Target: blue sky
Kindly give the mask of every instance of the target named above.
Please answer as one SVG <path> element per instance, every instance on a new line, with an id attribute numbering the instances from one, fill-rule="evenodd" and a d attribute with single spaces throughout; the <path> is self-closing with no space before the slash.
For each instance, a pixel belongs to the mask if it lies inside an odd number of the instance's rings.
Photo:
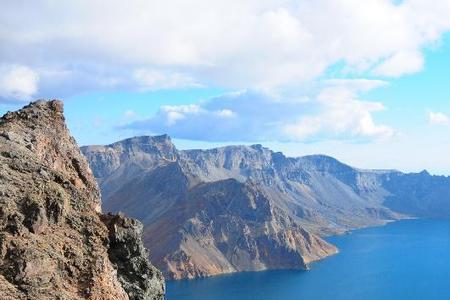
<path id="1" fill-rule="evenodd" d="M 50 1 L 37 1 L 23 9 L 21 1 L 5 4 L 0 16 L 0 41 L 4 46 L 0 51 L 0 113 L 16 109 L 34 98 L 59 98 L 65 101 L 65 112 L 70 129 L 80 145 L 109 143 L 135 135 L 169 133 L 178 148 L 204 148 L 233 144 L 259 143 L 292 156 L 320 153 L 333 156 L 349 164 L 363 168 L 394 168 L 406 171 L 428 170 L 432 173 L 450 175 L 450 33 L 450 3 L 445 0 L 431 4 L 423 0 L 390 1 L 386 0 L 370 0 L 363 2 L 354 0 L 282 1 L 153 1 L 131 1 L 125 12 L 120 1 L 112 1 L 108 9 L 95 1 L 70 1 L 55 4 Z"/>

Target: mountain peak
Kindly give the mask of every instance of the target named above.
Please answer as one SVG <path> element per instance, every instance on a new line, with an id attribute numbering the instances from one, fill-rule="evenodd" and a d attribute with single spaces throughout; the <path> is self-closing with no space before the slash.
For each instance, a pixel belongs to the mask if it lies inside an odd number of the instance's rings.
<path id="1" fill-rule="evenodd" d="M 142 147 L 146 148 L 146 146 L 151 145 L 159 145 L 163 146 L 164 145 L 172 148 L 176 148 L 172 142 L 171 137 L 166 134 L 162 134 L 164 135 L 151 136 L 147 135 L 131 137 L 108 145 L 106 146 L 110 147 L 114 147 L 118 145 L 129 146 L 127 147 L 133 146 Z"/>
<path id="2" fill-rule="evenodd" d="M 425 169 L 423 170 L 418 174 L 423 175 L 429 176 L 431 174 Z"/>
<path id="3" fill-rule="evenodd" d="M 44 122 L 45 120 L 36 119 L 40 116 L 45 116 L 51 114 L 59 114 L 63 117 L 62 112 L 63 114 L 63 105 L 62 101 L 58 100 L 52 100 L 48 101 L 44 100 L 37 100 L 25 106 L 21 109 L 17 111 L 13 112 L 9 112 L 5 114 L 2 118 L 2 122 L 7 122 L 9 121 L 22 119 L 31 121 L 40 122 Z"/>
<path id="4" fill-rule="evenodd" d="M 80 149 L 89 161 L 94 174 L 97 179 L 104 177 L 113 172 L 118 168 L 123 161 L 132 161 L 141 167 L 146 168 L 153 166 L 153 164 L 148 165 L 147 162 L 157 161 L 160 159 L 165 163 L 173 162 L 177 160 L 177 150 L 170 137 L 166 134 L 157 136 L 138 136 L 126 139 L 104 146 L 85 146 Z"/>
<path id="5" fill-rule="evenodd" d="M 84 157 L 82 156 L 74 138 L 70 135 L 66 125 L 63 113 L 63 103 L 58 100 L 45 101 L 44 99 L 29 103 L 30 104 L 15 112 L 7 112 L 0 120 L 0 135 L 5 139 L 4 146 L 12 151 L 23 159 L 28 158 L 41 163 L 46 167 L 53 171 L 58 172 L 67 177 L 74 183 L 77 188 L 84 188 L 92 191 L 93 195 L 98 195 L 99 193 L 95 180 Z M 100 211 L 100 201 L 98 196 L 94 196 L 91 204 L 95 210 Z"/>

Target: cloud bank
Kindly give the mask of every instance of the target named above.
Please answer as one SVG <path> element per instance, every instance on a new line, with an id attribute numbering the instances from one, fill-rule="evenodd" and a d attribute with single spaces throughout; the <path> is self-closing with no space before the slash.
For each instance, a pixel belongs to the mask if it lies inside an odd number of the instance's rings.
<path id="1" fill-rule="evenodd" d="M 171 106 L 162 106 L 156 115 L 150 118 L 129 123 L 121 128 L 134 130 L 136 134 L 154 134 L 167 133 L 175 138 L 215 142 L 246 141 L 296 141 L 309 142 L 324 139 L 343 139 L 357 141 L 368 139 L 380 139 L 389 138 L 394 134 L 394 130 L 385 125 L 376 123 L 371 114 L 384 109 L 382 103 L 359 100 L 359 93 L 387 84 L 383 81 L 365 80 L 337 80 L 325 82 L 323 89 L 311 97 L 304 97 L 300 100 L 292 100 L 252 91 L 245 91 L 227 94 L 204 101 L 198 104 Z"/>
<path id="2" fill-rule="evenodd" d="M 63 98 L 74 94 L 92 91 L 151 91 L 163 89 L 187 89 L 218 86 L 221 90 L 240 90 L 244 92 L 230 93 L 195 104 L 172 106 L 163 105 L 155 116 L 128 123 L 123 127 L 144 133 L 168 133 L 177 138 L 211 141 L 313 141 L 331 139 L 359 141 L 385 139 L 395 135 L 395 129 L 377 120 L 376 114 L 386 109 L 381 102 L 362 99 L 365 92 L 386 85 L 390 79 L 421 71 L 424 66 L 424 50 L 438 46 L 444 33 L 450 30 L 450 0 L 403 0 L 251 0 L 245 1 L 187 0 L 155 0 L 107 1 L 70 0 L 64 1 L 39 0 L 26 1 L 4 1 L 0 13 L 0 103 L 9 103 L 37 98 Z M 431 123 L 448 124 L 445 114 L 430 113 L 429 118 Z M 125 112 L 126 121 L 136 119 L 140 114 Z"/>
<path id="3" fill-rule="evenodd" d="M 405 0 L 400 2 L 385 0 L 300 0 L 296 1 L 282 0 L 219 1 L 211 0 L 136 0 L 127 2 L 112 0 L 106 6 L 103 1 L 74 0 L 64 1 L 9 1 L 2 3 L 0 37 L 1 99 L 9 101 L 37 96 L 65 96 L 76 92 L 94 90 L 148 90 L 204 86 L 218 86 L 234 89 L 271 90 L 284 88 L 313 80 L 323 75 L 329 67 L 338 64 L 343 66 L 340 72 L 361 76 L 396 77 L 420 71 L 424 65 L 423 48 L 435 45 L 450 26 L 450 1 Z"/>

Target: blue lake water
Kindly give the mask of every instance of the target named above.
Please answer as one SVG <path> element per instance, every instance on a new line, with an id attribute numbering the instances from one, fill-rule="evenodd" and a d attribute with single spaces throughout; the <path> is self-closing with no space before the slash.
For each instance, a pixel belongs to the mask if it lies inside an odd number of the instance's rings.
<path id="1" fill-rule="evenodd" d="M 450 299 L 450 221 L 436 220 L 405 220 L 380 227 L 357 230 L 348 235 L 333 237 L 327 239 L 339 247 L 340 253 L 312 265 L 310 271 L 285 270 L 241 273 L 197 280 L 173 281 L 167 283 L 167 300 L 176 300 L 231 299 L 236 300 L 250 299 L 257 300 L 306 299 L 320 300 L 325 299 L 339 300 L 344 299 L 356 300 L 360 299 L 369 300 L 376 299 L 389 300 Z"/>

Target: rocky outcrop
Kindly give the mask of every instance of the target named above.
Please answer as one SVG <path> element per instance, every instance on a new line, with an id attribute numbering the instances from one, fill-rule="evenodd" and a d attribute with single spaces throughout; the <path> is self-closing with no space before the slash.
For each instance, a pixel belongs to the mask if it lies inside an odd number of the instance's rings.
<path id="1" fill-rule="evenodd" d="M 151 264 L 148 259 L 148 252 L 144 247 L 142 241 L 143 226 L 139 221 L 125 217 L 121 214 L 116 215 L 112 214 L 101 215 L 101 219 L 108 229 L 109 245 L 108 253 L 111 261 L 117 268 L 119 282 L 120 282 L 131 300 L 146 299 L 164 299 L 164 289 L 162 285 L 164 279 L 160 271 Z"/>
<path id="2" fill-rule="evenodd" d="M 432 176 L 425 172 L 417 174 L 406 174 L 392 170 L 360 170 L 344 164 L 330 157 L 319 155 L 291 158 L 258 145 L 248 146 L 230 146 L 206 150 L 193 150 L 177 151 L 167 135 L 153 137 L 136 137 L 105 146 L 90 146 L 81 148 L 91 165 L 102 190 L 104 209 L 108 211 L 123 211 L 144 223 L 144 242 L 150 250 L 151 259 L 170 278 L 189 278 L 230 272 L 282 268 L 306 268 L 308 262 L 322 258 L 336 251 L 334 247 L 323 241 L 320 236 L 345 232 L 351 229 L 384 224 L 389 221 L 407 217 L 450 217 L 450 177 Z"/>
<path id="3" fill-rule="evenodd" d="M 0 299 L 163 299 L 164 283 L 159 272 L 148 263 L 139 235 L 141 228 L 138 222 L 119 216 L 101 216 L 99 190 L 85 159 L 81 154 L 74 139 L 70 136 L 64 121 L 62 103 L 58 101 L 37 101 L 16 112 L 9 112 L 0 119 Z"/>

